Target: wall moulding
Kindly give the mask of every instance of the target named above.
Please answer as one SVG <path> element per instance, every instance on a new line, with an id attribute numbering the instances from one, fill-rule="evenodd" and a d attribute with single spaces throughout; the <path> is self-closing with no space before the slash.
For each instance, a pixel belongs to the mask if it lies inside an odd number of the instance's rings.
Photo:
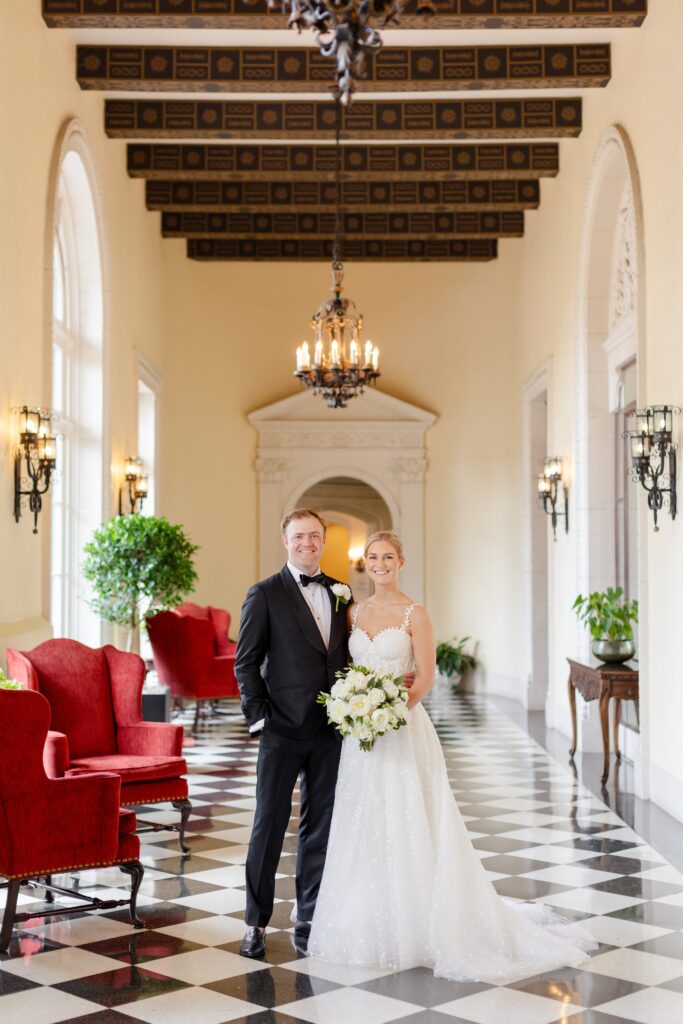
<path id="1" fill-rule="evenodd" d="M 420 602 L 424 594 L 424 487 L 428 463 L 425 442 L 425 433 L 437 420 L 434 414 L 371 388 L 344 410 L 329 410 L 317 396 L 304 392 L 249 413 L 248 420 L 258 434 L 258 447 L 255 465 L 259 483 L 259 574 L 266 577 L 276 571 L 284 560 L 278 524 L 285 512 L 298 504 L 305 492 L 324 481 L 341 477 L 359 481 L 373 488 L 389 510 L 393 528 L 400 533 L 408 555 L 403 577 L 404 588 Z"/>

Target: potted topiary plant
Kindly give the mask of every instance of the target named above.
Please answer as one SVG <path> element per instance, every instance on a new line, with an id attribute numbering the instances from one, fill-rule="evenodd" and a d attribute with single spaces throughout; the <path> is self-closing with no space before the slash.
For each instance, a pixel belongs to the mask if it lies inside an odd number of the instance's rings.
<path id="1" fill-rule="evenodd" d="M 181 604 L 185 596 L 193 590 L 197 579 L 193 557 L 198 548 L 188 538 L 182 526 L 169 523 L 165 518 L 132 514 L 112 518 L 95 531 L 91 540 L 85 547 L 84 575 L 94 589 L 90 605 L 103 620 L 128 629 L 127 650 L 132 650 L 137 641 L 140 622 L 158 612 Z"/>
<path id="2" fill-rule="evenodd" d="M 436 662 L 439 673 L 449 679 L 453 690 L 456 690 L 463 675 L 468 671 L 474 670 L 477 666 L 476 658 L 464 650 L 466 643 L 470 640 L 470 636 L 459 639 L 455 636 L 451 641 L 439 643 L 436 649 Z"/>
<path id="3" fill-rule="evenodd" d="M 623 587 L 609 588 L 605 591 L 592 593 L 587 597 L 580 595 L 576 598 L 573 607 L 580 622 L 587 624 L 592 640 L 592 652 L 600 661 L 611 663 L 622 663 L 632 658 L 635 652 L 633 624 L 638 621 L 638 601 L 634 599 L 629 601 L 624 599 Z"/>

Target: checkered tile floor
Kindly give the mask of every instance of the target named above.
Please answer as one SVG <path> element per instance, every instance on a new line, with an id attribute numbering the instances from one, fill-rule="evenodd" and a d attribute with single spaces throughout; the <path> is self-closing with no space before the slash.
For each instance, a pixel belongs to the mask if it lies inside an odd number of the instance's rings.
<path id="1" fill-rule="evenodd" d="M 296 839 L 296 805 L 280 866 L 276 907 L 263 964 L 238 957 L 244 904 L 243 869 L 254 806 L 256 747 L 237 716 L 222 717 L 187 751 L 191 772 L 191 857 L 179 859 L 176 838 L 170 833 L 151 834 L 142 850 L 146 871 L 140 904 L 146 930 L 134 933 L 123 912 L 84 915 L 45 925 L 37 912 L 0 961 L 0 1021 L 4 1024 L 132 1024 L 219 1024 L 249 1020 L 250 1024 L 348 1024 L 384 1024 L 400 1020 L 408 1024 L 508 1024 L 616 1024 L 679 1024 L 683 1019 L 683 877 L 519 728 L 482 698 L 437 693 L 430 698 L 429 709 L 443 744 L 452 786 L 476 848 L 498 892 L 517 899 L 541 900 L 584 924 L 601 944 L 584 969 L 566 969 L 501 987 L 436 980 L 426 968 L 397 972 L 331 965 L 295 954 L 290 931 Z M 106 892 L 123 889 L 124 877 L 115 870 L 82 873 L 80 886 Z M 160 820 L 159 809 L 144 809 L 140 815 Z M 22 894 L 23 910 L 33 897 Z"/>

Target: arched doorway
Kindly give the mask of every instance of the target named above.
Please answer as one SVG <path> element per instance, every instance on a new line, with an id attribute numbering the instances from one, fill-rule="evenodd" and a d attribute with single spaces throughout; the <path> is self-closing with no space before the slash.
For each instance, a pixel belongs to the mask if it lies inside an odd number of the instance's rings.
<path id="1" fill-rule="evenodd" d="M 640 560 L 638 494 L 630 479 L 630 459 L 623 436 L 628 416 L 643 391 L 644 369 L 643 362 L 644 346 L 639 344 L 643 322 L 643 235 L 639 177 L 632 147 L 624 130 L 616 125 L 605 133 L 594 159 L 587 191 L 579 262 L 576 439 L 577 592 L 586 593 L 619 584 L 630 598 L 640 598 L 640 580 L 645 578 Z M 637 763 L 640 759 L 639 719 L 632 707 L 626 707 L 621 749 Z M 596 709 L 589 705 L 581 719 L 580 749 L 601 749 Z M 582 657 L 589 656 L 589 637 L 583 629 L 577 633 L 577 650 Z M 641 694 L 644 678 L 641 660 Z"/>
<path id="2" fill-rule="evenodd" d="M 366 540 L 374 531 L 392 528 L 391 514 L 385 501 L 377 491 L 363 480 L 343 476 L 324 479 L 304 491 L 296 503 L 299 506 L 312 508 L 320 512 L 328 523 L 328 535 L 322 566 L 324 571 L 350 585 L 356 599 L 362 599 L 370 595 L 372 588 L 365 573 L 362 555 Z"/>
<path id="3" fill-rule="evenodd" d="M 260 435 L 255 465 L 259 481 L 259 573 L 262 578 L 275 572 L 283 562 L 279 523 L 285 512 L 301 504 L 303 496 L 320 487 L 336 486 L 335 501 L 338 524 L 344 526 L 343 516 L 355 516 L 370 527 L 370 519 L 363 518 L 359 492 L 347 509 L 339 507 L 341 488 L 352 486 L 329 481 L 349 480 L 375 494 L 383 504 L 382 521 L 388 521 L 401 536 L 407 556 L 401 584 L 418 602 L 424 601 L 424 491 L 427 466 L 425 434 L 437 416 L 372 388 L 345 409 L 329 409 L 319 398 L 306 391 L 252 412 L 247 419 Z"/>

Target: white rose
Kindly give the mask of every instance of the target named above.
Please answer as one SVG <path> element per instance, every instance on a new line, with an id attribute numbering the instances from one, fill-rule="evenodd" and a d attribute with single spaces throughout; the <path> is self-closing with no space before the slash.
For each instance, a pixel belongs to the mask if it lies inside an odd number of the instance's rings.
<path id="1" fill-rule="evenodd" d="M 382 708 L 377 708 L 372 714 L 371 719 L 374 730 L 378 733 L 383 733 L 389 725 L 390 719 L 389 710 Z"/>
<path id="2" fill-rule="evenodd" d="M 359 740 L 366 741 L 372 739 L 372 731 L 366 723 L 359 721 L 354 724 L 352 730 L 353 736 Z"/>
<path id="3" fill-rule="evenodd" d="M 372 705 L 376 708 L 385 702 L 386 695 L 382 687 L 372 687 L 368 692 L 368 697 Z"/>
<path id="4" fill-rule="evenodd" d="M 372 711 L 372 706 L 368 697 L 366 694 L 355 694 L 348 702 L 349 713 L 356 718 L 361 718 Z"/>
<path id="5" fill-rule="evenodd" d="M 354 693 L 366 689 L 366 678 L 364 674 L 354 670 L 350 670 L 346 677 L 345 682 L 349 692 Z"/>
<path id="6" fill-rule="evenodd" d="M 336 724 L 340 724 L 349 712 L 349 706 L 343 699 L 336 698 L 327 704 L 327 712 L 330 719 Z"/>
<path id="7" fill-rule="evenodd" d="M 341 601 L 346 604 L 352 599 L 352 593 L 350 588 L 348 585 L 341 583 L 335 583 L 330 588 L 331 591 L 337 599 L 337 603 Z"/>
<path id="8" fill-rule="evenodd" d="M 399 689 L 393 681 L 389 679 L 385 679 L 382 684 L 385 693 L 391 700 L 395 700 L 399 694 Z"/>
<path id="9" fill-rule="evenodd" d="M 340 679 L 331 687 L 331 693 L 332 697 L 337 698 L 344 699 L 348 697 L 350 691 L 345 681 Z"/>
<path id="10" fill-rule="evenodd" d="M 407 717 L 407 709 L 403 703 L 399 703 L 394 707 L 394 711 L 397 717 L 401 721 L 405 721 Z"/>

